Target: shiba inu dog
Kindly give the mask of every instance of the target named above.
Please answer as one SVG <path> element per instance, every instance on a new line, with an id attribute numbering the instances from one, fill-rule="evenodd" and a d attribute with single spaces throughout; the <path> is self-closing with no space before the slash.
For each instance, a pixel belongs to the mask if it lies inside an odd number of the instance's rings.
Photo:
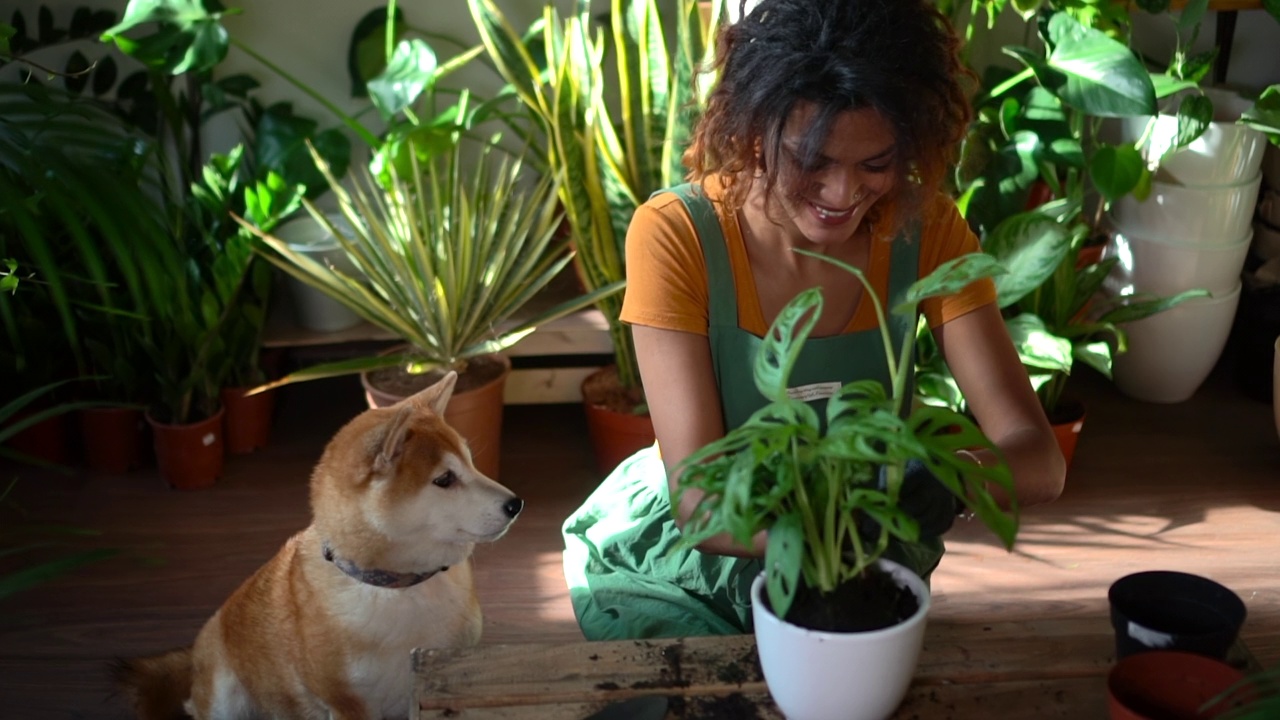
<path id="1" fill-rule="evenodd" d="M 475 469 L 461 437 L 441 419 L 458 377 L 452 371 L 439 382 L 392 407 L 364 411 L 339 430 L 326 447 L 311 477 L 312 525 L 288 540 L 276 555 L 243 583 L 205 624 L 192 647 L 149 658 L 117 661 L 114 670 L 119 684 L 143 720 L 191 716 L 198 719 L 271 718 L 373 719 L 408 716 L 413 682 L 409 653 L 415 647 L 473 646 L 480 638 L 482 622 L 469 561 L 474 545 L 500 539 L 523 508 L 521 498 Z"/>

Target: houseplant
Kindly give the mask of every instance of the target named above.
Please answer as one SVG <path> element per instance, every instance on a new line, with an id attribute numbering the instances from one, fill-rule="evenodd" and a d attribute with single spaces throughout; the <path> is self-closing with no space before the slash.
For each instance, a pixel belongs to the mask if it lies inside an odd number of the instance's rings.
<path id="1" fill-rule="evenodd" d="M 689 548 L 724 532 L 746 546 L 759 531 L 769 531 L 763 572 L 753 586 L 753 613 L 761 663 L 771 694 L 788 718 L 882 718 L 889 715 L 905 693 L 919 652 L 929 599 L 927 585 L 904 567 L 881 557 L 891 538 L 910 543 L 919 538 L 919 524 L 898 505 L 907 461 L 919 461 L 1010 548 L 1017 532 L 1016 504 L 1008 514 L 998 507 L 988 488 L 997 486 L 1012 496 L 1012 476 L 1003 462 L 987 468 L 964 460 L 959 451 L 981 447 L 999 453 L 971 420 L 953 410 L 925 405 L 913 407 L 908 382 L 913 342 L 909 335 L 894 348 L 883 304 L 858 268 L 816 254 L 855 275 L 874 302 L 892 387 L 871 379 L 848 383 L 826 402 L 825 422 L 809 404 L 788 397 L 788 379 L 797 355 L 823 308 L 820 288 L 803 291 L 780 312 L 758 353 L 753 371 L 757 388 L 770 401 L 747 422 L 690 455 L 679 467 L 674 510 L 690 489 L 704 494 L 683 530 L 681 544 Z M 1003 271 L 990 255 L 975 253 L 943 264 L 932 274 L 912 285 L 891 312 L 914 318 L 918 303 L 927 297 L 953 293 L 975 280 Z"/>
<path id="2" fill-rule="evenodd" d="M 555 233 L 559 220 L 555 178 L 544 176 L 523 192 L 524 167 L 519 158 L 498 157 L 493 149 L 497 141 L 476 144 L 459 137 L 446 153 L 422 160 L 410 153 L 407 177 L 390 165 L 391 183 L 385 184 L 363 171 L 351 192 L 344 188 L 317 156 L 349 230 L 337 226 L 309 200 L 303 204 L 315 220 L 331 232 L 364 279 L 357 279 L 296 252 L 276 237 L 261 235 L 271 251 L 266 256 L 285 272 L 331 295 L 369 322 L 395 335 L 408 345 L 399 352 L 306 368 L 266 385 L 262 389 L 300 380 L 357 372 L 363 373 L 371 404 L 382 405 L 427 385 L 448 369 L 459 371 L 459 387 L 445 417 L 469 440 L 477 467 L 491 477 L 497 476 L 503 383 L 510 364 L 501 353 L 542 324 L 584 308 L 623 287 L 620 281 L 559 304 L 532 317 L 513 320 L 514 316 L 571 261 L 572 251 Z M 491 398 L 485 409 L 471 410 L 466 398 L 483 392 Z M 380 385 L 394 383 L 388 392 Z"/>
<path id="3" fill-rule="evenodd" d="M 672 37 L 655 0 L 611 0 L 608 34 L 592 25 L 589 1 L 578 0 L 565 18 L 552 5 L 545 6 L 542 18 L 523 36 L 512 27 L 494 0 L 468 0 L 475 23 L 491 60 L 547 138 L 543 162 L 560 180 L 559 195 L 576 250 L 575 269 L 585 289 L 594 290 L 625 279 L 623 242 L 633 211 L 654 192 L 683 181 L 681 155 L 702 102 L 694 84 L 700 64 L 706 56 L 724 0 L 714 0 L 706 21 L 695 0 L 678 0 Z M 621 296 L 610 296 L 597 305 L 608 323 L 614 353 L 612 366 L 583 384 L 584 398 L 601 468 L 608 469 L 635 450 L 654 442 L 629 329 L 620 322 Z M 612 448 L 603 429 L 604 424 L 634 425 L 627 440 Z M 614 58 L 614 72 L 606 74 L 606 56 Z M 617 87 L 617 104 L 612 104 L 612 88 Z"/>

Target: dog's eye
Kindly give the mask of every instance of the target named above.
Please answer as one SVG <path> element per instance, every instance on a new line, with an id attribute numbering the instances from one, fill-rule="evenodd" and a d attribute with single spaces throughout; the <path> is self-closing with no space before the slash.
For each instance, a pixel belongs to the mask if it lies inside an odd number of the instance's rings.
<path id="1" fill-rule="evenodd" d="M 432 481 L 434 485 L 444 488 L 451 486 L 457 479 L 457 477 L 453 471 L 448 471 L 435 478 Z"/>

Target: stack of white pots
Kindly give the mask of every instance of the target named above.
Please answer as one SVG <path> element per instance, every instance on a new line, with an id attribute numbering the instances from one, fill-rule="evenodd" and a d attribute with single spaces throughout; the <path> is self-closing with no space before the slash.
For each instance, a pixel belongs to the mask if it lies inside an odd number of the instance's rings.
<path id="1" fill-rule="evenodd" d="M 1211 297 L 1192 299 L 1173 309 L 1123 326 L 1128 338 L 1128 351 L 1117 356 L 1112 367 L 1116 384 L 1126 395 L 1149 402 L 1174 403 L 1189 399 L 1212 371 L 1227 341 L 1241 293 L 1241 274 L 1254 235 L 1251 223 L 1261 184 L 1260 167 L 1266 142 L 1263 134 L 1235 122 L 1251 103 L 1235 93 L 1205 89 L 1215 108 L 1214 120 L 1199 139 L 1161 159 L 1149 196 L 1140 202 L 1130 194 L 1112 206 L 1111 222 L 1115 230 L 1103 255 L 1120 258 L 1105 287 L 1112 294 L 1169 296 L 1198 287 L 1209 291 Z M 1137 141 L 1150 121 L 1154 123 L 1148 144 L 1143 149 L 1149 158 L 1159 158 L 1172 143 L 1177 130 L 1177 115 L 1163 113 L 1155 118 L 1135 118 L 1123 123 L 1123 140 Z M 1175 114 L 1179 98 L 1173 98 L 1169 107 Z"/>

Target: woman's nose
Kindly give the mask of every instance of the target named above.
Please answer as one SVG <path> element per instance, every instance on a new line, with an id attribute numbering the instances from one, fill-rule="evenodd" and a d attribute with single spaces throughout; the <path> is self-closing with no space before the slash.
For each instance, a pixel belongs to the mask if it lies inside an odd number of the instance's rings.
<path id="1" fill-rule="evenodd" d="M 831 168 L 819 178 L 819 200 L 823 205 L 832 209 L 841 210 L 847 209 L 856 204 L 866 193 L 866 185 L 860 173 L 855 170 L 839 168 Z"/>

